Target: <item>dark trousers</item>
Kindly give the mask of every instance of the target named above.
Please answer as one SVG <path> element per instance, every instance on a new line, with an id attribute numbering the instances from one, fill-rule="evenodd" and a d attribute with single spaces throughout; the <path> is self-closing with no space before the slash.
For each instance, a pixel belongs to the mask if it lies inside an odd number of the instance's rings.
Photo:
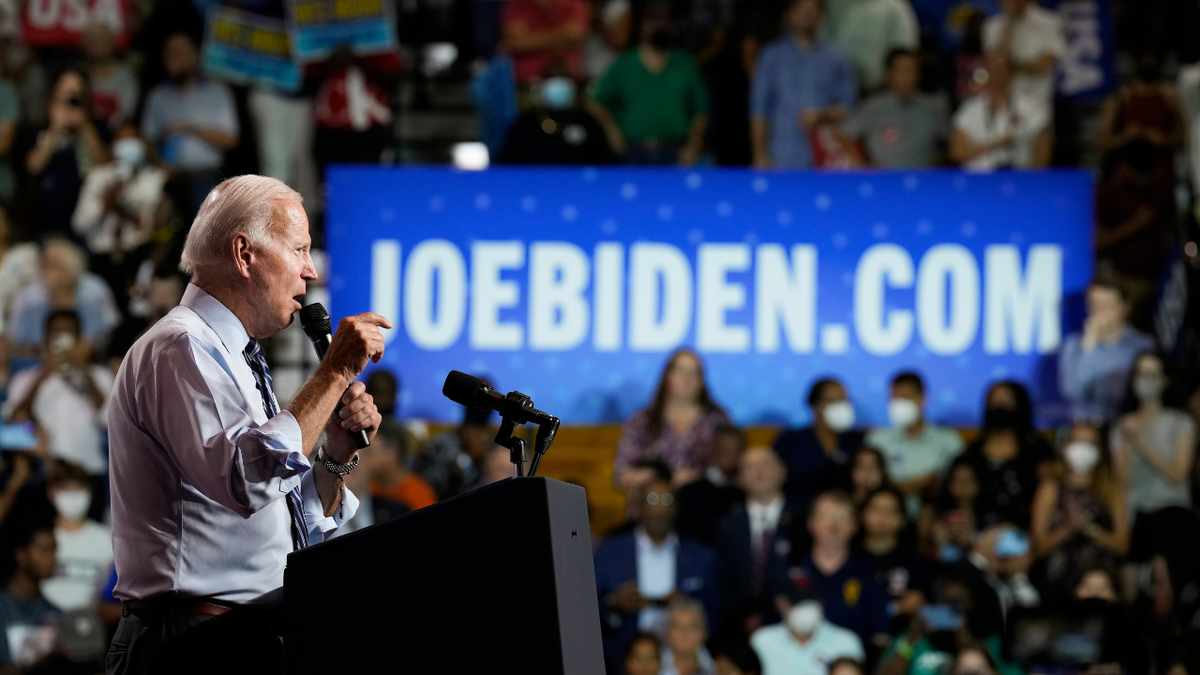
<path id="1" fill-rule="evenodd" d="M 106 659 L 106 675 L 181 675 L 186 674 L 225 675 L 246 674 L 261 675 L 282 673 L 282 628 L 277 609 L 245 606 L 240 606 L 219 617 L 179 612 L 167 607 L 150 611 L 125 611 L 109 649 Z"/>

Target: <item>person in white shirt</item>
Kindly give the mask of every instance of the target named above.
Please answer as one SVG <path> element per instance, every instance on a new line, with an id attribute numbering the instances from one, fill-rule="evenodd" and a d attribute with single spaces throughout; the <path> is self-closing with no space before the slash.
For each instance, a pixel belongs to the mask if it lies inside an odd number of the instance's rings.
<path id="1" fill-rule="evenodd" d="M 661 669 L 658 675 L 717 675 L 715 663 L 705 644 L 709 636 L 704 606 L 698 601 L 688 598 L 681 598 L 672 602 L 668 608 L 668 618 L 666 628 L 666 640 L 661 652 Z"/>
<path id="2" fill-rule="evenodd" d="M 1055 13 L 1040 7 L 1031 0 L 1000 0 L 1002 12 L 987 19 L 982 28 L 984 53 L 996 53 L 1008 58 L 1014 71 L 1013 88 L 1017 94 L 1027 96 L 1048 107 L 1053 103 L 1054 92 L 1055 64 L 1066 52 L 1065 34 L 1061 21 Z"/>
<path id="3" fill-rule="evenodd" d="M 968 169 L 985 171 L 1007 168 L 1032 168 L 1048 166 L 1051 158 L 1052 148 L 1051 110 L 1049 104 L 1018 90 L 1013 84 L 1009 60 L 999 52 L 987 56 L 988 85 L 986 92 L 970 98 L 962 103 L 952 121 L 953 130 L 949 152 L 950 159 Z"/>
<path id="4" fill-rule="evenodd" d="M 64 612 L 91 607 L 96 604 L 101 584 L 107 580 L 109 568 L 112 563 L 112 545 L 110 528 L 86 517 L 93 498 L 86 472 L 80 467 L 60 460 L 55 465 L 47 486 L 48 495 L 57 513 L 55 536 L 57 547 L 57 559 L 54 576 L 41 582 L 41 592 L 46 599 Z"/>
<path id="5" fill-rule="evenodd" d="M 79 316 L 73 310 L 59 310 L 50 314 L 45 326 L 41 367 L 25 369 L 13 377 L 9 390 L 9 397 L 0 411 L 5 420 L 18 422 L 33 421 L 45 435 L 50 456 L 81 466 L 90 476 L 101 476 L 107 473 L 107 461 L 103 446 L 107 415 L 107 404 L 113 381 L 111 370 L 91 362 L 92 350 L 90 343 L 82 336 Z"/>
<path id="6" fill-rule="evenodd" d="M 785 622 L 762 627 L 753 634 L 750 641 L 762 664 L 762 675 L 826 675 L 829 664 L 842 657 L 849 657 L 861 662 L 866 657 L 860 637 L 853 632 L 830 623 L 824 619 L 821 603 L 810 590 L 791 587 L 777 599 L 779 611 Z"/>

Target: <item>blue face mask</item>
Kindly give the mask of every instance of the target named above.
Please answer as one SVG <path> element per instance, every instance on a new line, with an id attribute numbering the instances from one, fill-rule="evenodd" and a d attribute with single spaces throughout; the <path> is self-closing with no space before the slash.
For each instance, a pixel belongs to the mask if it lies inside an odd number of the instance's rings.
<path id="1" fill-rule="evenodd" d="M 565 77 L 550 77 L 542 83 L 541 94 L 542 99 L 549 108 L 557 110 L 562 110 L 572 106 L 576 96 L 576 85 L 572 79 Z"/>

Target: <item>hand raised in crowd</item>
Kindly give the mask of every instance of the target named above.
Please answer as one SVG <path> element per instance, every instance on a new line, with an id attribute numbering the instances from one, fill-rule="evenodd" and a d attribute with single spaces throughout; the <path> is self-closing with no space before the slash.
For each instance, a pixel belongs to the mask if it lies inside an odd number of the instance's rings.
<path id="1" fill-rule="evenodd" d="M 89 120 L 82 105 L 75 105 L 70 101 L 55 100 L 50 104 L 48 113 L 49 119 L 49 130 L 54 131 L 64 131 L 71 132 L 79 129 Z"/>
<path id="2" fill-rule="evenodd" d="M 362 430 L 366 430 L 369 438 L 373 438 L 382 421 L 382 417 L 374 403 L 373 397 L 366 392 L 365 384 L 357 381 L 352 383 L 343 395 L 341 401 L 343 407 L 332 414 L 326 426 L 327 444 L 327 451 L 331 459 L 336 463 L 343 464 L 350 462 L 357 450 L 350 434 Z"/>
<path id="3" fill-rule="evenodd" d="M 322 361 L 322 367 L 328 368 L 350 380 L 356 378 L 369 362 L 378 363 L 384 352 L 384 342 L 380 327 L 390 329 L 394 326 L 389 320 L 382 316 L 370 312 L 343 318 L 339 323 L 329 348 Z"/>

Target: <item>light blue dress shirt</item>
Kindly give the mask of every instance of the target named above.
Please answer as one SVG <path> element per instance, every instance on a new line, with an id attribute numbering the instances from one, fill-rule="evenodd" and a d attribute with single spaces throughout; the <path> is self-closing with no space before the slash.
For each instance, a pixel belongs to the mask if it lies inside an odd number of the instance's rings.
<path id="1" fill-rule="evenodd" d="M 301 488 L 310 544 L 325 540 L 342 523 L 338 517 L 325 517 L 295 417 L 285 409 L 268 421 L 253 374 L 242 353 L 250 339 L 240 320 L 226 306 L 198 287 L 189 284 L 180 305 L 152 327 L 129 351 L 118 373 L 110 403 L 109 428 L 114 560 L 119 579 L 113 593 L 120 600 L 144 599 L 171 591 L 183 597 L 208 597 L 234 603 L 245 602 L 282 585 L 287 554 L 293 550 L 291 517 L 286 497 L 298 483 Z M 341 517 L 353 519 L 359 501 L 346 489 Z"/>
<path id="2" fill-rule="evenodd" d="M 779 167 L 807 168 L 812 166 L 813 158 L 807 134 L 799 124 L 799 115 L 803 110 L 838 105 L 852 108 L 858 98 L 852 66 L 841 52 L 825 41 L 817 40 L 808 51 L 802 51 L 792 37 L 785 36 L 766 45 L 759 56 L 757 72 L 751 88 L 750 105 L 751 118 L 764 118 L 769 124 L 768 150 L 775 165 Z"/>

